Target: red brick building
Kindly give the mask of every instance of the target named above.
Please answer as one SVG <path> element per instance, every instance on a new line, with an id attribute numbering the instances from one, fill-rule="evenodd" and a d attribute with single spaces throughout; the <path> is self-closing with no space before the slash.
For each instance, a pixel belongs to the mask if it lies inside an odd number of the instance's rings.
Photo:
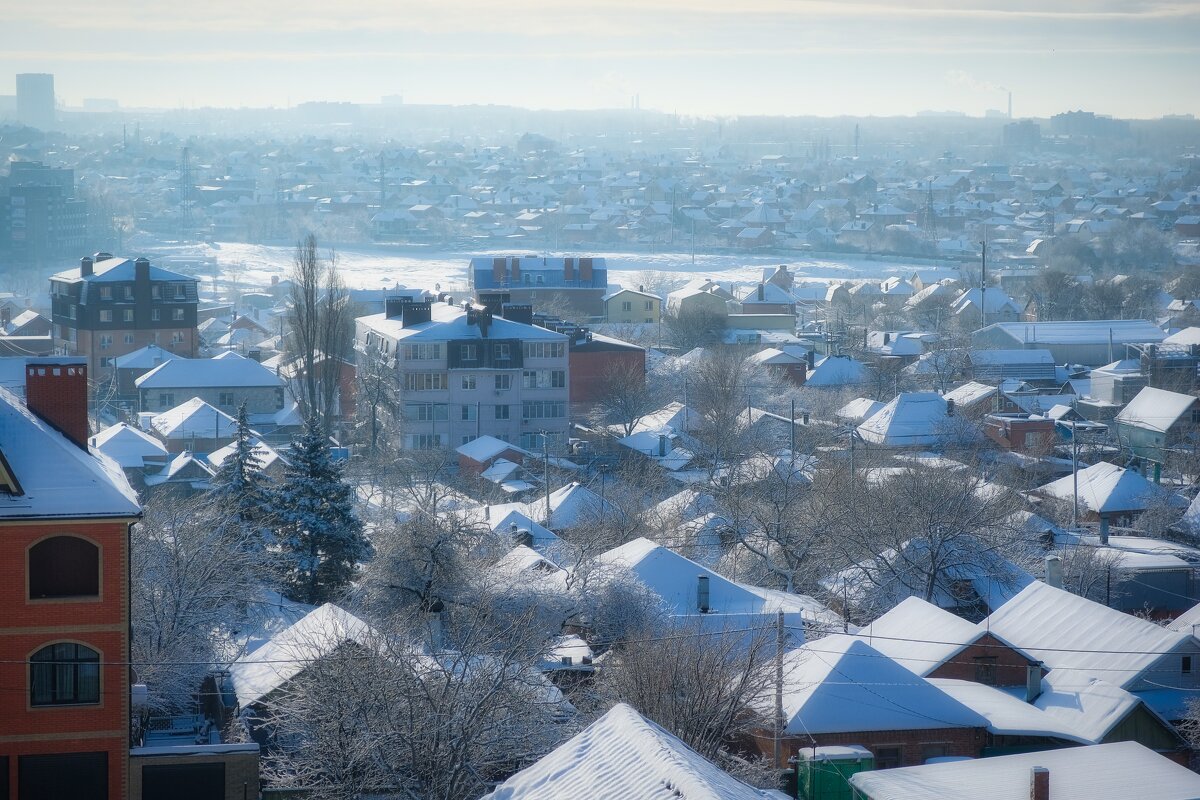
<path id="1" fill-rule="evenodd" d="M 573 416 L 584 413 L 600 399 L 613 380 L 640 380 L 644 385 L 646 370 L 646 350 L 639 346 L 588 331 L 572 337 L 568 351 L 569 373 L 569 396 Z"/>
<path id="2" fill-rule="evenodd" d="M 26 368 L 26 402 L 0 389 L 0 623 L 0 772 L 0 796 L 25 800 L 125 798 L 127 790 L 130 709 L 129 630 L 129 527 L 141 513 L 137 499 L 118 466 L 87 451 L 87 368 L 80 358 L 30 359 Z"/>

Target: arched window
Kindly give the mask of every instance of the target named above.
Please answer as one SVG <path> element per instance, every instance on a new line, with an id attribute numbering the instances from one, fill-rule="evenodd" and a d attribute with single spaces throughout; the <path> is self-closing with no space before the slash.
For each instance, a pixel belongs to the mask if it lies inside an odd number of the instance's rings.
<path id="1" fill-rule="evenodd" d="M 100 552 L 97 546 L 85 539 L 76 536 L 62 535 L 42 540 L 30 548 L 28 556 L 28 582 L 30 599 L 77 597 L 95 597 L 99 596 L 100 576 Z"/>
<path id="2" fill-rule="evenodd" d="M 100 690 L 99 654 L 86 646 L 70 642 L 63 642 L 49 645 L 36 652 L 30 659 L 30 692 L 31 704 L 35 706 L 81 704 L 98 703 Z"/>

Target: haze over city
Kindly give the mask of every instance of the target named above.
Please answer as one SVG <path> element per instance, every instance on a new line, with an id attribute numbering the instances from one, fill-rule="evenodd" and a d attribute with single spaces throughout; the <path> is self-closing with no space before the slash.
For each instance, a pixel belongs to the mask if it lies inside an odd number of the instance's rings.
<path id="1" fill-rule="evenodd" d="M 989 0 L 892 2 L 756 0 L 732 3 L 709 0 L 588 0 L 578 3 L 525 0 L 505 4 L 473 0 L 295 2 L 91 3 L 74 0 L 6 4 L 0 39 L 0 74 L 43 71 L 57 74 L 60 99 L 75 106 L 84 98 L 117 98 L 125 107 L 286 106 L 307 101 L 377 102 L 383 96 L 402 95 L 410 103 L 511 105 L 534 108 L 623 108 L 639 95 L 641 107 L 692 115 L 903 115 L 925 110 L 954 110 L 977 116 L 990 109 L 1005 110 L 1012 91 L 1015 115 L 1043 117 L 1077 107 L 1131 119 L 1194 112 L 1200 107 L 1200 3 L 1147 0 Z"/>

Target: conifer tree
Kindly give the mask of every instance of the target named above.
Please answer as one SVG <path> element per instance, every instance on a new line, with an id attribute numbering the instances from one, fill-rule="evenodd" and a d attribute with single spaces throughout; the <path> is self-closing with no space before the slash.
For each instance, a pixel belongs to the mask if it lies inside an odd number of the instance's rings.
<path id="1" fill-rule="evenodd" d="M 249 425 L 245 403 L 239 407 L 234 452 L 224 460 L 211 481 L 210 498 L 215 509 L 219 510 L 223 528 L 239 546 L 255 552 L 263 550 L 271 541 L 270 524 L 273 514 L 273 501 L 271 481 L 263 472 L 263 464 L 255 451 L 256 435 Z"/>
<path id="2" fill-rule="evenodd" d="M 294 439 L 285 481 L 275 495 L 278 542 L 283 560 L 282 569 L 283 592 L 292 599 L 311 604 L 320 604 L 338 596 L 355 577 L 358 564 L 372 555 L 372 549 L 363 532 L 363 525 L 353 509 L 354 489 L 343 479 L 341 467 L 332 460 L 329 444 L 317 415 L 312 415 L 306 423 L 304 431 Z"/>

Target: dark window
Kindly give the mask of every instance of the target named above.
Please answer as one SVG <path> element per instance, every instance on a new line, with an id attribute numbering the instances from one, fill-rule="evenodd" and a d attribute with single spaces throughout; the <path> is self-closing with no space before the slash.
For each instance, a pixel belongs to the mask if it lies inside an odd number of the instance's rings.
<path id="1" fill-rule="evenodd" d="M 99 548 L 87 540 L 73 536 L 56 536 L 41 541 L 30 548 L 28 558 L 28 582 L 30 599 L 62 598 L 67 597 L 95 597 L 99 596 L 100 568 Z"/>
<path id="2" fill-rule="evenodd" d="M 944 757 L 949 755 L 947 744 L 927 744 L 922 747 L 922 763 L 926 763 L 931 759 Z"/>
<path id="3" fill-rule="evenodd" d="M 9 800 L 10 796 L 9 789 L 9 758 L 6 756 L 0 756 L 0 800 Z"/>
<path id="4" fill-rule="evenodd" d="M 1192 670 L 1192 656 L 1183 656 L 1182 661 L 1181 670 L 1183 674 L 1191 674 Z"/>
<path id="5" fill-rule="evenodd" d="M 988 685 L 996 685 L 996 677 L 997 657 L 974 657 L 975 671 L 975 682 Z"/>
<path id="6" fill-rule="evenodd" d="M 89 704 L 99 702 L 99 654 L 86 646 L 68 642 L 63 642 L 45 646 L 30 658 L 30 682 L 31 704 L 35 706 L 56 705 Z"/>
<path id="7" fill-rule="evenodd" d="M 108 754 L 104 752 L 76 753 L 20 756 L 18 760 L 18 792 L 21 800 L 61 800 L 66 797 L 75 800 L 106 800 L 108 796 Z"/>
<path id="8" fill-rule="evenodd" d="M 142 800 L 225 800 L 225 765 L 221 763 L 208 763 L 206 764 L 148 765 L 142 767 Z"/>
<path id="9" fill-rule="evenodd" d="M 885 769 L 894 768 L 902 766 L 902 749 L 898 746 L 885 746 L 883 747 L 876 747 L 873 752 L 875 759 L 875 769 Z"/>

